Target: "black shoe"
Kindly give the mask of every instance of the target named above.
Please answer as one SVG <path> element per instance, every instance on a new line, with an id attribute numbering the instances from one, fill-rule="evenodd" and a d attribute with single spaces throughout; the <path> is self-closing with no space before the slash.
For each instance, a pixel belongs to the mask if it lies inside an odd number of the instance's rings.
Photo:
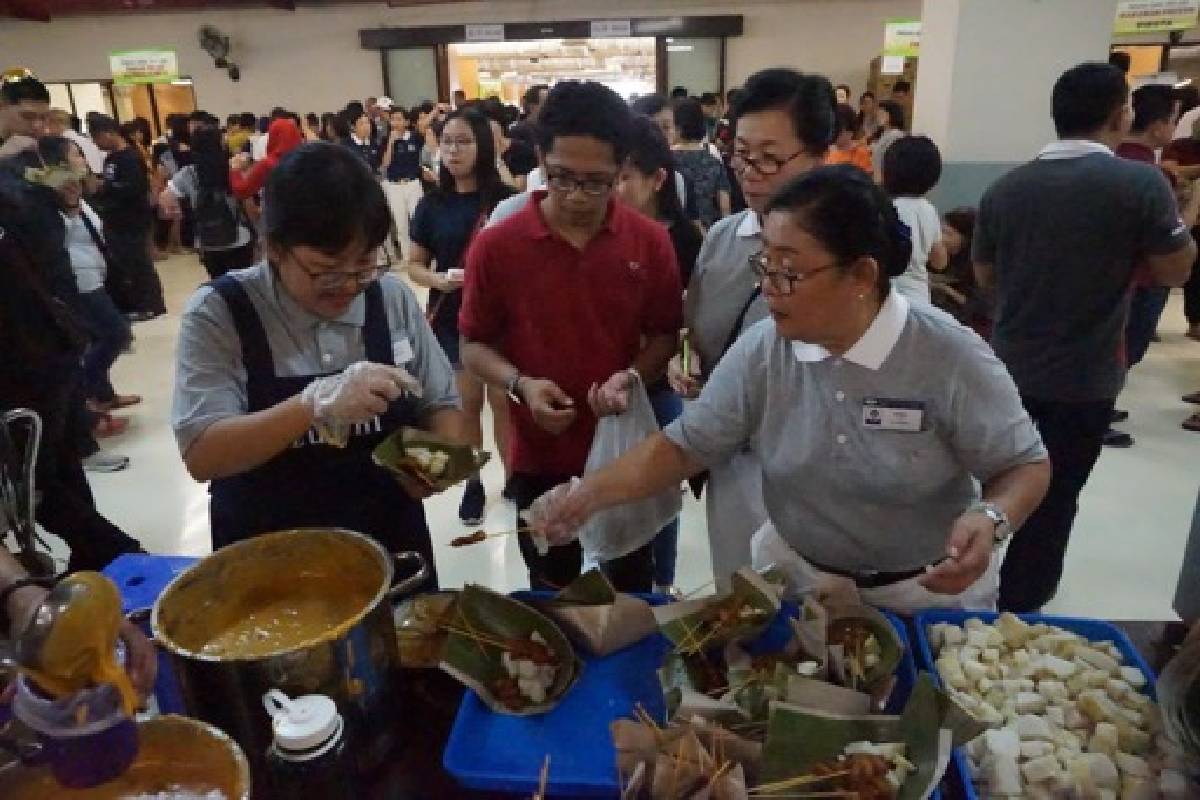
<path id="1" fill-rule="evenodd" d="M 1124 410 L 1114 409 L 1111 418 L 1111 424 L 1117 424 L 1126 421 L 1130 416 L 1129 412 Z"/>
<path id="2" fill-rule="evenodd" d="M 1103 445 L 1108 447 L 1119 448 L 1128 448 L 1134 445 L 1134 439 L 1130 434 L 1112 429 L 1110 429 L 1104 434 L 1103 441 Z"/>
<path id="3" fill-rule="evenodd" d="M 511 478 L 506 480 L 501 496 L 503 499 L 514 502 L 516 501 L 515 491 L 513 487 L 513 483 Z"/>
<path id="4" fill-rule="evenodd" d="M 484 487 L 478 479 L 474 479 L 467 482 L 459 510 L 459 516 L 462 523 L 466 525 L 478 525 L 483 522 L 486 497 Z"/>

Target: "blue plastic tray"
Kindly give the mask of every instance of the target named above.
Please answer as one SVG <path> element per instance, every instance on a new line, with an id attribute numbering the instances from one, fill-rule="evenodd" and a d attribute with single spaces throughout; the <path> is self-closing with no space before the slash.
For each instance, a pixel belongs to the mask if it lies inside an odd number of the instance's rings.
<path id="1" fill-rule="evenodd" d="M 665 638 L 656 633 L 620 651 L 600 658 L 581 655 L 584 666 L 579 680 L 554 710 L 540 716 L 520 717 L 492 713 L 472 691 L 465 694 L 444 752 L 443 767 L 467 789 L 528 795 L 537 789 L 544 756 L 551 755 L 549 787 L 555 797 L 614 797 L 620 792 L 615 755 L 608 727 L 613 720 L 631 716 L 638 702 L 660 722 L 665 719 L 665 702 L 657 672 L 671 645 Z M 897 673 L 897 684 L 887 707 L 888 713 L 899 713 L 915 684 L 916 668 L 904 624 L 898 617 L 885 613 L 906 648 Z M 758 641 L 762 646 L 787 626 L 781 613 Z M 514 593 L 516 599 L 543 599 L 550 593 Z M 654 606 L 668 601 L 663 595 L 644 596 Z M 786 603 L 782 613 L 797 614 L 796 606 Z"/>
<path id="2" fill-rule="evenodd" d="M 1017 614 L 1020 618 L 1030 624 L 1046 623 L 1080 635 L 1092 641 L 1112 641 L 1121 653 L 1125 664 L 1139 668 L 1147 678 L 1145 693 L 1154 698 L 1156 675 L 1123 631 L 1106 621 L 1080 618 L 1032 614 Z M 941 679 L 934 666 L 935 661 L 927 630 L 930 625 L 944 622 L 963 626 L 968 619 L 977 618 L 987 623 L 994 622 L 1000 615 L 995 612 L 940 610 L 929 610 L 916 615 L 913 620 L 916 636 L 915 643 L 923 667 L 927 668 L 937 685 L 941 686 Z M 964 797 L 968 800 L 978 800 L 979 796 L 970 777 L 966 754 L 962 748 L 957 748 L 952 757 L 952 766 L 956 769 Z"/>
<path id="3" fill-rule="evenodd" d="M 114 559 L 102 572 L 117 585 L 121 595 L 124 614 L 151 608 L 168 583 L 199 559 L 193 557 L 140 554 L 125 554 Z M 154 698 L 161 713 L 186 713 L 168 654 L 160 648 L 158 655 L 158 667 L 154 690 Z M 151 632 L 148 618 L 141 623 L 142 630 L 149 636 Z"/>

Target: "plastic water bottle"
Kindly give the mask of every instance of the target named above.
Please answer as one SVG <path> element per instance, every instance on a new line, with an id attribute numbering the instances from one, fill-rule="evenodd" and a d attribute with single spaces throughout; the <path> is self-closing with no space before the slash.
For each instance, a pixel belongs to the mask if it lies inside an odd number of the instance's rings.
<path id="1" fill-rule="evenodd" d="M 346 750 L 344 722 L 333 700 L 323 695 L 308 695 L 293 699 L 278 690 L 272 690 L 263 697 L 264 705 L 272 718 L 274 741 L 267 753 L 267 764 L 272 795 L 277 798 L 311 797 L 332 800 L 353 800 L 359 794 L 352 765 Z"/>

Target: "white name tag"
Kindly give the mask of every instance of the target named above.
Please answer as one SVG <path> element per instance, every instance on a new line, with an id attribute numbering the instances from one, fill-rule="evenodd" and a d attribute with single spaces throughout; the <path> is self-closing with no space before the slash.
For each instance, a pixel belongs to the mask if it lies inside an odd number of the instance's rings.
<path id="1" fill-rule="evenodd" d="M 864 428 L 888 431 L 919 432 L 923 429 L 925 403 L 921 401 L 906 400 L 887 398 L 865 398 L 863 402 L 862 415 L 862 424 Z"/>
<path id="2" fill-rule="evenodd" d="M 409 339 L 406 337 L 393 342 L 393 353 L 394 363 L 398 366 L 405 364 L 413 360 L 414 353 Z"/>

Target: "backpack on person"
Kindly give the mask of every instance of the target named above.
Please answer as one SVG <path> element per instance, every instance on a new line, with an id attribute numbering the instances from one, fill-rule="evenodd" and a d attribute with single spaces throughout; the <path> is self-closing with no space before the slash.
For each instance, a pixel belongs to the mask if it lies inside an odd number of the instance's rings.
<path id="1" fill-rule="evenodd" d="M 194 233 L 200 248 L 204 250 L 226 248 L 236 243 L 239 231 L 238 217 L 227 192 L 220 188 L 208 188 L 200 187 L 197 192 L 193 218 Z"/>

